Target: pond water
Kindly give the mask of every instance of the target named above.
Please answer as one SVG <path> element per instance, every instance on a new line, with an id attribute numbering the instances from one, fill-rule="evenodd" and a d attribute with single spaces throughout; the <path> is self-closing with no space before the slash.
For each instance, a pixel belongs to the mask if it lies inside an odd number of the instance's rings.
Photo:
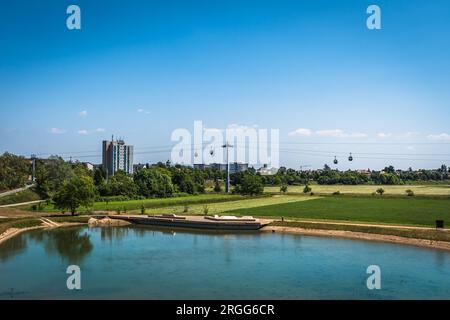
<path id="1" fill-rule="evenodd" d="M 450 252 L 402 245 L 335 238 L 305 236 L 276 233 L 201 233 L 189 231 L 174 231 L 131 226 L 127 227 L 99 228 L 77 227 L 33 231 L 22 234 L 0 245 L 0 299 L 80 299 L 85 298 L 116 299 L 450 299 Z M 369 290 L 365 284 L 369 275 L 365 272 L 369 265 L 378 265 L 381 269 L 381 290 Z M 81 290 L 68 290 L 65 283 L 70 275 L 65 272 L 69 265 L 78 265 L 81 270 Z"/>

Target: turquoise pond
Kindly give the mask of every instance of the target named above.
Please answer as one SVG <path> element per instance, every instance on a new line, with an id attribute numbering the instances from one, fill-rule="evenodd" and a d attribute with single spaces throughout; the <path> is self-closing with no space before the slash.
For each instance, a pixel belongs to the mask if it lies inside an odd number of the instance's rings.
<path id="1" fill-rule="evenodd" d="M 223 233 L 203 233 L 187 231 L 173 231 L 140 227 L 90 228 L 84 226 L 49 230 L 40 230 L 24 233 L 0 245 L 0 299 L 82 299 L 86 298 L 107 299 L 450 299 L 450 252 L 403 245 L 323 237 L 317 237 L 261 232 L 231 234 Z M 381 290 L 369 290 L 366 285 L 367 276 L 366 270 L 369 265 L 378 265 L 381 269 Z M 81 290 L 68 290 L 66 268 L 70 265 L 78 265 L 81 270 Z"/>

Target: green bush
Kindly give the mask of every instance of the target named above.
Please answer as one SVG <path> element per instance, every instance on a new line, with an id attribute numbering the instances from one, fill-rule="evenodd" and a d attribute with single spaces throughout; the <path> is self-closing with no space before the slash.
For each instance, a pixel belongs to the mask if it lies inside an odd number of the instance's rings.
<path id="1" fill-rule="evenodd" d="M 308 185 L 306 184 L 303 190 L 303 193 L 308 193 L 312 191 L 312 188 Z"/>

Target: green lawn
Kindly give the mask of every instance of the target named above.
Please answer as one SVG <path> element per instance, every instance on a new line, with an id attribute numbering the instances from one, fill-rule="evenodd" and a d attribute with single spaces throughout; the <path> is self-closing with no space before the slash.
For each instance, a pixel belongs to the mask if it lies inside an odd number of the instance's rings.
<path id="1" fill-rule="evenodd" d="M 96 211 L 109 210 L 107 211 L 125 210 L 130 211 L 135 210 L 139 210 L 143 204 L 145 208 L 157 208 L 171 206 L 178 206 L 208 203 L 213 203 L 231 201 L 246 199 L 246 197 L 237 195 L 215 194 L 199 194 L 201 195 L 184 196 L 169 198 L 157 198 L 140 200 L 118 201 L 106 203 L 107 202 L 96 202 L 90 210 Z M 60 212 L 60 210 L 56 209 L 51 205 L 42 205 L 40 210 L 46 212 Z M 89 211 L 85 208 L 81 208 L 77 211 L 83 213 Z"/>
<path id="2" fill-rule="evenodd" d="M 208 215 L 220 214 L 232 210 L 257 207 L 299 201 L 306 201 L 316 198 L 309 196 L 285 195 L 276 195 L 269 197 L 249 198 L 232 201 L 212 203 L 208 203 Z M 205 204 L 188 205 L 188 210 L 186 213 L 184 206 L 173 206 L 161 208 L 154 208 L 146 210 L 146 214 L 185 214 L 204 215 L 204 208 Z"/>
<path id="3" fill-rule="evenodd" d="M 447 223 L 447 227 L 450 226 L 450 199 L 444 199 L 402 198 L 368 197 L 352 197 L 342 196 L 340 197 L 325 197 L 313 199 L 309 201 L 302 201 L 271 205 L 252 208 L 245 208 L 228 211 L 228 214 L 278 217 L 282 216 L 288 218 L 344 221 L 377 223 L 400 224 L 430 226 L 434 226 L 436 219 L 444 219 Z"/>
<path id="4" fill-rule="evenodd" d="M 41 199 L 39 195 L 31 189 L 28 189 L 17 193 L 2 197 L 0 197 L 0 205 L 7 205 L 17 203 L 33 201 Z"/>
<path id="5" fill-rule="evenodd" d="M 426 196 L 450 196 L 450 185 L 322 185 L 312 184 L 310 186 L 315 194 L 331 194 L 338 191 L 342 194 L 369 195 L 376 191 L 379 187 L 385 189 L 385 195 L 406 195 L 405 191 L 409 189 L 413 191 L 415 195 Z M 288 186 L 288 193 L 303 193 L 304 186 Z M 278 185 L 273 187 L 266 187 L 264 192 L 271 193 L 279 193 L 280 189 Z"/>

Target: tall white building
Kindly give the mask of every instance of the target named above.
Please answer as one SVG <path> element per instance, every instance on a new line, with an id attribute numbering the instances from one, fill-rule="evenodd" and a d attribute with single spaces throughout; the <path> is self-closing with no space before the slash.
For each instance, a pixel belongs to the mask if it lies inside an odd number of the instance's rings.
<path id="1" fill-rule="evenodd" d="M 102 159 L 102 167 L 106 172 L 108 176 L 112 176 L 118 171 L 122 171 L 128 174 L 133 174 L 133 145 L 126 145 L 123 140 L 114 140 L 113 137 L 111 141 L 103 140 Z"/>

